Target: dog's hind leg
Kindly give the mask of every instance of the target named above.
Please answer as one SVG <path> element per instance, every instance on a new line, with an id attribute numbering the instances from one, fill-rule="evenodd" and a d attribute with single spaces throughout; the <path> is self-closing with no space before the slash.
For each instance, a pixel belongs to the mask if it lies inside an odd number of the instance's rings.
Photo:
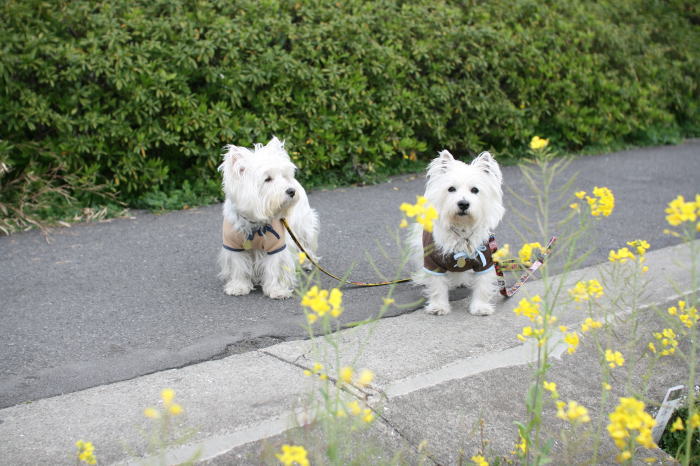
<path id="1" fill-rule="evenodd" d="M 258 264 L 263 268 L 260 272 L 262 289 L 264 294 L 269 297 L 275 299 L 283 299 L 292 297 L 295 284 L 295 270 L 294 259 L 289 249 L 283 251 L 275 254 L 265 256 L 260 262 L 255 264 L 257 268 Z"/>
<path id="2" fill-rule="evenodd" d="M 246 295 L 253 289 L 252 276 L 253 267 L 252 266 L 252 259 L 250 253 L 246 252 L 230 251 L 222 248 L 218 258 L 220 269 L 219 278 L 225 281 L 224 292 L 228 295 Z"/>

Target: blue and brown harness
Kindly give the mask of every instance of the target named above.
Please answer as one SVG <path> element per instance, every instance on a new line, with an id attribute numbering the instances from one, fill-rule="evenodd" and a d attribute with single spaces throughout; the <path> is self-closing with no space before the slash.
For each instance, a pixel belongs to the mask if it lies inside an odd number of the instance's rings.
<path id="1" fill-rule="evenodd" d="M 432 233 L 425 230 L 424 229 L 422 239 L 424 254 L 424 265 L 423 270 L 432 275 L 443 275 L 447 272 L 463 272 L 471 270 L 479 274 L 491 271 L 494 267 L 494 263 L 492 257 L 492 250 L 490 246 L 490 241 L 479 245 L 472 254 L 465 252 L 460 252 L 449 255 L 442 254 L 435 245 Z"/>

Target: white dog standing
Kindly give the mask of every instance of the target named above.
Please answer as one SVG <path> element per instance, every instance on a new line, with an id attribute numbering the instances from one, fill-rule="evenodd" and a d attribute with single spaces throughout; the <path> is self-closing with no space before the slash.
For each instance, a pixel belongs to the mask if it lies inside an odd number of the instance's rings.
<path id="1" fill-rule="evenodd" d="M 423 230 L 419 224 L 414 225 L 410 241 L 414 265 L 418 270 L 412 278 L 415 283 L 425 286 L 426 313 L 442 315 L 450 312 L 448 293 L 450 288 L 466 285 L 472 287 L 472 296 L 468 311 L 474 315 L 490 315 L 494 309 L 492 301 L 497 291 L 497 280 L 487 240 L 503 217 L 505 210 L 502 204 L 502 175 L 498 164 L 488 152 L 483 152 L 468 165 L 456 159 L 445 149 L 428 166 L 425 196 L 438 213 L 438 219 L 434 221 L 432 234 Z"/>
<path id="2" fill-rule="evenodd" d="M 263 293 L 271 298 L 279 299 L 291 297 L 296 283 L 294 257 L 297 248 L 287 236 L 280 219 L 285 218 L 299 240 L 310 255 L 315 258 L 319 225 L 317 213 L 310 207 L 306 193 L 294 176 L 296 168 L 284 148 L 284 143 L 275 137 L 266 145 L 256 144 L 253 151 L 246 148 L 231 145 L 227 146 L 223 162 L 219 168 L 223 173 L 223 188 L 225 195 L 223 210 L 223 247 L 219 256 L 220 278 L 225 280 L 224 290 L 227 295 L 247 295 L 257 283 L 262 286 Z"/>

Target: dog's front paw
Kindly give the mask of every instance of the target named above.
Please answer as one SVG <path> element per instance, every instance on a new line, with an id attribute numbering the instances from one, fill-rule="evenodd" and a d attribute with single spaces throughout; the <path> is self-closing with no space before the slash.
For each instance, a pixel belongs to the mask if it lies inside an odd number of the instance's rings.
<path id="1" fill-rule="evenodd" d="M 427 314 L 436 315 L 445 315 L 451 312 L 449 306 L 438 306 L 440 305 L 428 304 L 430 305 L 426 306 L 425 311 Z"/>
<path id="2" fill-rule="evenodd" d="M 248 282 L 231 280 L 225 284 L 224 289 L 225 294 L 232 296 L 238 296 L 245 295 L 249 294 L 253 287 L 252 283 Z"/>
<path id="3" fill-rule="evenodd" d="M 289 289 L 279 288 L 268 289 L 264 288 L 263 293 L 267 296 L 273 299 L 285 299 L 293 297 L 293 290 Z"/>
<path id="4" fill-rule="evenodd" d="M 494 306 L 492 304 L 484 302 L 474 302 L 470 304 L 469 311 L 470 314 L 480 316 L 485 316 L 493 314 L 494 310 Z"/>

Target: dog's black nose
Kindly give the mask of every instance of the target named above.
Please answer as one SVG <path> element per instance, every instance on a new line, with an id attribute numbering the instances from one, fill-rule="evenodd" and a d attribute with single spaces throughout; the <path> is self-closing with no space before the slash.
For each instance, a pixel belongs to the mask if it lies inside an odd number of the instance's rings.
<path id="1" fill-rule="evenodd" d="M 469 208 L 470 204 L 469 202 L 462 200 L 457 203 L 457 204 L 459 208 L 461 211 L 465 211 Z"/>
<path id="2" fill-rule="evenodd" d="M 286 190 L 286 194 L 291 198 L 295 197 L 296 191 L 294 188 L 290 188 Z"/>

